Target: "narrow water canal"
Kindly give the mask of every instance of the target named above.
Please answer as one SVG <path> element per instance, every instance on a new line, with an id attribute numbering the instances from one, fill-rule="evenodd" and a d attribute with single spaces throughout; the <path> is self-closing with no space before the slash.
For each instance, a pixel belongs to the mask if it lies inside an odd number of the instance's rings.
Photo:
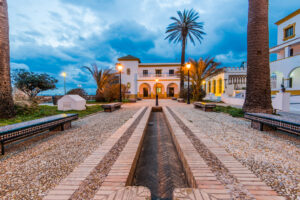
<path id="1" fill-rule="evenodd" d="M 151 191 L 152 200 L 172 200 L 172 193 L 175 188 L 187 188 L 188 186 L 187 180 L 184 172 L 182 164 L 179 158 L 163 113 L 161 112 L 152 112 L 150 118 L 147 129 L 140 157 L 138 161 L 134 179 L 132 184 L 138 186 L 143 186 L 148 187 Z"/>

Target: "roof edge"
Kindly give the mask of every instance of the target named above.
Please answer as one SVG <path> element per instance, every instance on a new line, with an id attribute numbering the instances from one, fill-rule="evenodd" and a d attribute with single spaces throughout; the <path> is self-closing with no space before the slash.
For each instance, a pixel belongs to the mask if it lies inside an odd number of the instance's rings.
<path id="1" fill-rule="evenodd" d="M 295 11 L 283 18 L 276 22 L 274 23 L 277 25 L 279 25 L 296 16 L 299 14 L 300 14 L 300 9 L 299 9 Z"/>

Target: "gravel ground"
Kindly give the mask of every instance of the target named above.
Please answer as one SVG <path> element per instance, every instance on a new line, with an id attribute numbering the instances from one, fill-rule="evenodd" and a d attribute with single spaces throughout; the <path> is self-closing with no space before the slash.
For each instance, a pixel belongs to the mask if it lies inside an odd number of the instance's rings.
<path id="1" fill-rule="evenodd" d="M 48 190 L 54 187 L 65 177 L 94 150 L 106 140 L 109 136 L 129 119 L 141 107 L 136 104 L 126 104 L 122 109 L 109 114 L 103 112 L 83 118 L 73 123 L 73 128 L 63 132 L 52 132 L 38 136 L 26 141 L 15 144 L 7 149 L 7 154 L 3 157 L 0 156 L 0 199 L 33 199 L 37 200 L 42 198 Z"/>
<path id="2" fill-rule="evenodd" d="M 281 195 L 285 196 L 288 199 L 297 199 L 297 194 L 300 195 L 300 139 L 296 135 L 296 137 L 277 132 L 262 132 L 255 130 L 250 127 L 250 122 L 243 119 L 234 118 L 226 114 L 220 113 L 209 113 L 194 109 L 192 106 L 183 105 L 174 107 L 174 109 L 183 115 L 188 120 L 201 129 L 206 129 L 209 136 L 215 141 L 225 147 L 227 151 L 234 155 L 237 159 L 263 180 Z"/>

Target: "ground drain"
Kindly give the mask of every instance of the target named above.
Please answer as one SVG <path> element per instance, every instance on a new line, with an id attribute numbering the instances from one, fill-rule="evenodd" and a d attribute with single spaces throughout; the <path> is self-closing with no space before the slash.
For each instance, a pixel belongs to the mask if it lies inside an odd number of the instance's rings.
<path id="1" fill-rule="evenodd" d="M 138 186 L 143 186 L 148 187 L 151 191 L 152 200 L 171 200 L 173 191 L 176 188 L 184 188 L 188 187 L 188 183 L 186 178 L 182 164 L 179 158 L 168 127 L 166 121 L 164 114 L 160 112 L 155 111 L 151 113 L 144 141 L 142 150 L 138 161 L 134 178 L 133 185 Z"/>

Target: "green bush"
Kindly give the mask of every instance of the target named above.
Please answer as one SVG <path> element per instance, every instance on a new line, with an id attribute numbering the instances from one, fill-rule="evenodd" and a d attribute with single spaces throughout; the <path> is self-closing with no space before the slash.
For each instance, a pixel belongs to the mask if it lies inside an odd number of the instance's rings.
<path id="1" fill-rule="evenodd" d="M 222 112 L 230 114 L 233 117 L 244 117 L 244 111 L 241 109 L 229 106 L 225 107 L 226 106 L 216 106 L 215 111 L 218 112 Z"/>

